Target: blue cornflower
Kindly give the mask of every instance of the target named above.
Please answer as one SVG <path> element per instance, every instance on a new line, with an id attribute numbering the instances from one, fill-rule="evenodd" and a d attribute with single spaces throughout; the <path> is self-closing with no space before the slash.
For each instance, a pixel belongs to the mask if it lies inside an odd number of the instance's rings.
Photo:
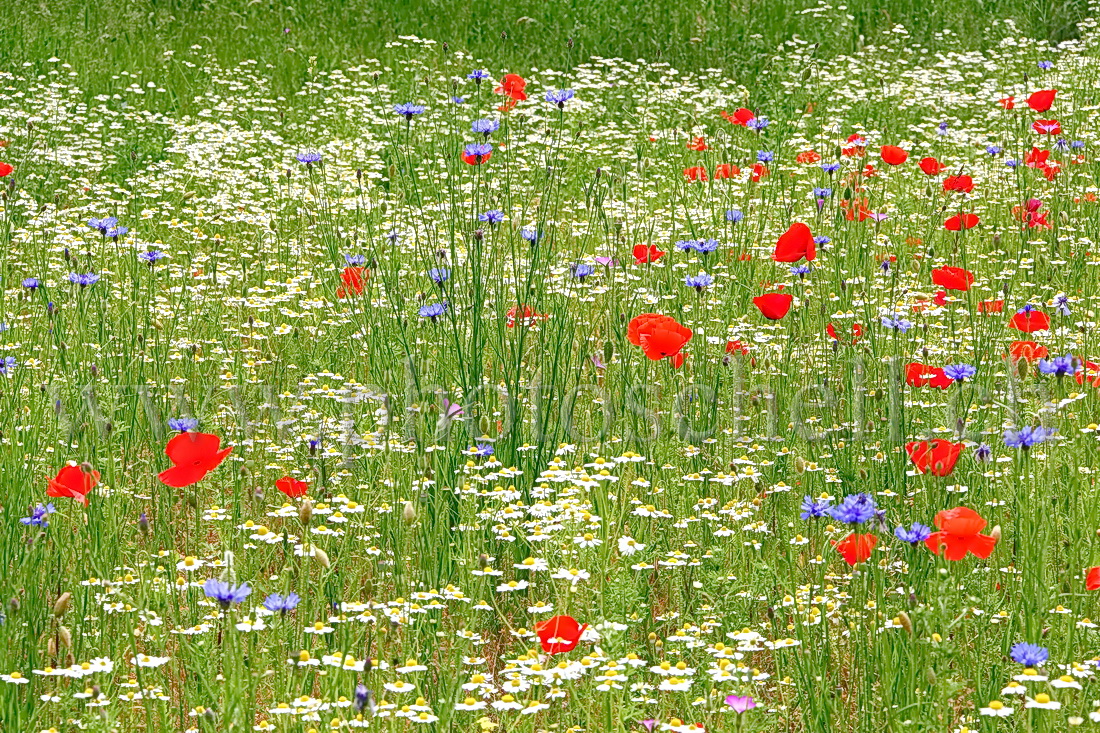
<path id="1" fill-rule="evenodd" d="M 840 163 L 822 163 L 821 168 L 825 173 L 830 174 L 837 172 L 840 168 Z"/>
<path id="2" fill-rule="evenodd" d="M 1063 138 L 1059 138 L 1053 145 L 1054 148 L 1060 151 L 1065 151 L 1069 147 L 1069 143 Z"/>
<path id="3" fill-rule="evenodd" d="M 449 269 L 445 268 L 433 268 L 428 271 L 427 275 L 435 284 L 440 285 L 448 280 L 449 280 L 451 273 Z"/>
<path id="4" fill-rule="evenodd" d="M 947 377 L 955 381 L 960 381 L 973 377 L 976 373 L 976 368 L 972 365 L 960 363 L 960 364 L 945 365 L 944 372 Z"/>
<path id="5" fill-rule="evenodd" d="M 498 121 L 493 119 L 480 119 L 472 122 L 472 132 L 482 134 L 487 137 L 499 129 L 500 125 Z"/>
<path id="6" fill-rule="evenodd" d="M 1039 645 L 1025 642 L 1021 642 L 1014 645 L 1011 649 L 1010 656 L 1016 662 L 1027 667 L 1033 667 L 1041 665 L 1049 659 L 1049 650 Z"/>
<path id="7" fill-rule="evenodd" d="M 1037 67 L 1041 70 L 1047 70 L 1052 69 L 1054 65 L 1052 61 L 1046 60 L 1041 61 L 1037 62 Z"/>
<path id="8" fill-rule="evenodd" d="M 699 292 L 714 284 L 714 277 L 706 273 L 701 273 L 694 276 L 687 276 L 685 279 L 685 285 L 694 288 Z"/>
<path id="9" fill-rule="evenodd" d="M 759 162 L 764 163 L 771 162 L 774 158 L 774 153 L 770 151 L 758 151 L 756 157 Z"/>
<path id="10" fill-rule="evenodd" d="M 476 455 L 486 457 L 494 455 L 494 449 L 492 445 L 484 443 L 478 443 L 472 451 Z"/>
<path id="11" fill-rule="evenodd" d="M 563 89 L 561 90 L 552 90 L 547 92 L 545 96 L 546 101 L 550 103 L 555 104 L 561 109 L 563 109 L 566 102 L 574 98 L 575 92 L 571 89 Z"/>
<path id="12" fill-rule="evenodd" d="M 228 609 L 232 604 L 243 602 L 251 592 L 251 588 L 246 584 L 237 586 L 215 578 L 210 578 L 202 586 L 206 596 L 218 602 L 223 609 Z"/>
<path id="13" fill-rule="evenodd" d="M 894 535 L 900 540 L 915 545 L 919 544 L 928 538 L 931 534 L 931 530 L 928 526 L 914 522 L 909 529 L 899 526 L 895 528 Z"/>
<path id="14" fill-rule="evenodd" d="M 805 495 L 800 506 L 801 511 L 800 518 L 804 520 L 828 516 L 830 507 L 831 500 L 826 498 L 816 500 L 809 495 Z"/>
<path id="15" fill-rule="evenodd" d="M 288 612 L 294 610 L 300 602 L 301 598 L 294 592 L 290 592 L 285 596 L 275 593 L 270 594 L 263 602 L 263 607 L 269 611 L 280 613 L 284 615 Z"/>
<path id="16" fill-rule="evenodd" d="M 743 220 L 744 216 L 743 212 L 736 209 L 732 209 L 725 212 L 725 218 L 728 222 L 735 223 L 741 222 Z"/>
<path id="17" fill-rule="evenodd" d="M 168 428 L 182 433 L 195 430 L 199 424 L 199 420 L 192 418 L 173 418 L 168 420 Z"/>
<path id="18" fill-rule="evenodd" d="M 106 236 L 117 240 L 127 234 L 129 230 L 126 226 L 118 226 L 108 229 L 104 234 Z"/>
<path id="19" fill-rule="evenodd" d="M 677 242 L 676 247 L 682 251 L 693 251 L 700 254 L 709 254 L 714 252 L 719 248 L 720 244 L 716 239 L 708 239 L 706 240 L 684 240 Z"/>
<path id="20" fill-rule="evenodd" d="M 831 196 L 833 192 L 833 188 L 822 187 L 818 187 L 813 189 L 813 196 L 818 199 L 825 198 Z"/>
<path id="21" fill-rule="evenodd" d="M 1002 151 L 1002 147 L 995 145 L 988 145 L 985 149 L 988 154 L 992 156 L 999 155 Z"/>
<path id="22" fill-rule="evenodd" d="M 479 215 L 479 220 L 485 222 L 492 224 L 500 224 L 504 219 L 504 213 L 499 210 L 489 210 Z"/>
<path id="23" fill-rule="evenodd" d="M 1040 359 L 1038 363 L 1038 368 L 1041 373 L 1061 377 L 1076 373 L 1080 368 L 1072 354 L 1067 353 L 1066 355 L 1049 359 Z"/>
<path id="24" fill-rule="evenodd" d="M 158 250 L 148 250 L 150 251 L 143 252 L 138 255 L 138 258 L 151 266 L 157 261 L 166 257 L 166 254 Z"/>
<path id="25" fill-rule="evenodd" d="M 19 520 L 23 525 L 36 526 L 44 528 L 48 527 L 48 515 L 54 513 L 56 509 L 53 503 L 42 504 L 40 502 L 31 512 L 31 516 L 22 518 Z"/>
<path id="26" fill-rule="evenodd" d="M 346 262 L 348 266 L 361 266 L 365 264 L 366 260 L 365 256 L 361 254 L 349 254 L 345 253 L 344 256 Z"/>
<path id="27" fill-rule="evenodd" d="M 30 290 L 34 290 L 40 287 L 40 283 L 38 279 L 33 277 L 27 277 L 22 282 L 22 286 Z"/>
<path id="28" fill-rule="evenodd" d="M 297 154 L 296 157 L 297 161 L 308 166 L 321 161 L 322 156 L 319 152 L 313 151 L 308 151 Z"/>
<path id="29" fill-rule="evenodd" d="M 1076 140 L 1070 143 L 1070 147 L 1074 149 L 1083 149 L 1086 145 L 1084 141 Z"/>
<path id="30" fill-rule="evenodd" d="M 980 443 L 974 450 L 974 456 L 976 460 L 982 463 L 989 463 L 992 459 L 992 449 L 987 443 Z"/>
<path id="31" fill-rule="evenodd" d="M 1063 293 L 1061 293 L 1055 296 L 1054 303 L 1057 311 L 1060 315 L 1067 316 L 1071 315 L 1071 311 L 1069 307 L 1069 297 Z"/>
<path id="32" fill-rule="evenodd" d="M 913 326 L 912 322 L 907 319 L 891 316 L 882 316 L 881 321 L 883 326 L 897 330 L 902 333 L 906 333 Z"/>
<path id="33" fill-rule="evenodd" d="M 422 105 L 418 105 L 410 103 L 396 104 L 394 108 L 395 113 L 403 116 L 410 121 L 414 116 L 425 113 L 426 108 Z"/>
<path id="34" fill-rule="evenodd" d="M 492 145 L 487 143 L 473 143 L 465 146 L 463 155 L 467 163 L 471 158 L 475 164 L 479 164 L 492 153 Z"/>
<path id="35" fill-rule="evenodd" d="M 794 265 L 790 267 L 790 274 L 799 276 L 801 278 L 808 274 L 812 271 L 812 266 L 808 264 L 802 263 L 804 264 Z"/>
<path id="36" fill-rule="evenodd" d="M 824 235 L 814 236 L 813 240 L 816 245 L 821 246 L 827 245 L 831 242 L 831 238 Z"/>
<path id="37" fill-rule="evenodd" d="M 419 314 L 421 318 L 430 318 L 433 322 L 447 312 L 448 307 L 446 303 L 434 303 L 419 307 Z"/>
<path id="38" fill-rule="evenodd" d="M 69 277 L 69 281 L 82 287 L 93 285 L 99 281 L 100 277 L 98 274 L 92 273 L 87 273 L 83 274 L 79 273 L 70 273 Z"/>
<path id="39" fill-rule="evenodd" d="M 770 124 L 770 120 L 765 117 L 754 117 L 745 124 L 747 128 L 758 132 L 763 130 Z"/>
<path id="40" fill-rule="evenodd" d="M 1006 430 L 1003 437 L 1005 445 L 1010 448 L 1019 448 L 1026 451 L 1035 445 L 1042 443 L 1053 437 L 1056 431 L 1052 429 L 1048 429 L 1041 426 L 1026 426 L 1017 430 Z"/>
<path id="41" fill-rule="evenodd" d="M 942 135 L 946 135 L 948 131 L 948 123 L 945 121 L 939 124 L 937 130 L 937 134 Z"/>
<path id="42" fill-rule="evenodd" d="M 591 275 L 595 272 L 594 266 L 586 263 L 578 263 L 571 266 L 572 273 L 577 279 L 582 281 L 587 277 Z"/>
<path id="43" fill-rule="evenodd" d="M 357 711 L 361 713 L 369 706 L 373 712 L 372 693 L 363 683 L 357 685 L 354 694 L 354 705 Z"/>
<path id="44" fill-rule="evenodd" d="M 523 228 L 520 233 L 521 237 L 531 243 L 536 244 L 541 239 L 542 235 L 538 230 L 529 228 Z"/>
<path id="45" fill-rule="evenodd" d="M 97 218 L 93 218 L 88 221 L 88 226 L 93 229 L 99 231 L 104 235 L 108 230 L 118 225 L 118 221 L 116 217 L 108 216 L 110 217 Z"/>
<path id="46" fill-rule="evenodd" d="M 1007 167 L 1014 168 L 1018 167 L 1020 163 L 1018 160 L 1013 159 L 1005 160 L 1005 164 Z"/>
<path id="47" fill-rule="evenodd" d="M 480 69 L 475 69 L 467 75 L 467 79 L 473 80 L 478 83 L 484 80 L 492 78 L 490 73 L 486 70 Z"/>
<path id="48" fill-rule="evenodd" d="M 465 98 L 460 96 L 451 96 L 451 102 L 457 105 L 461 105 L 465 103 Z"/>
<path id="49" fill-rule="evenodd" d="M 865 493 L 860 493 L 846 496 L 841 503 L 829 508 L 829 515 L 834 519 L 849 524 L 861 524 L 868 521 L 876 516 L 876 505 L 872 496 Z"/>

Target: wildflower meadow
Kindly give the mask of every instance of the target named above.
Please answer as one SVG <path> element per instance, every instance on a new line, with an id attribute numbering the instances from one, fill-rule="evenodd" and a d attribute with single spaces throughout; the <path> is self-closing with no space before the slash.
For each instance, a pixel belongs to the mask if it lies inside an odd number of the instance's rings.
<path id="1" fill-rule="evenodd" d="M 1046 12 L 960 2 L 955 16 L 890 0 L 879 10 L 777 0 L 775 13 L 669 9 L 667 28 L 596 1 L 564 28 L 552 2 L 500 27 L 482 19 L 431 11 L 415 35 L 406 25 L 428 5 L 355 13 L 227 2 L 159 4 L 133 23 L 99 24 L 96 7 L 0 8 L 21 34 L 0 52 L 0 728 L 4 733 L 286 731 L 533 733 L 1053 732 L 1100 727 L 1100 121 L 1100 4 L 1057 3 Z M 724 12 L 754 52 L 739 59 L 720 30 Z M 600 40 L 633 56 L 600 55 Z"/>

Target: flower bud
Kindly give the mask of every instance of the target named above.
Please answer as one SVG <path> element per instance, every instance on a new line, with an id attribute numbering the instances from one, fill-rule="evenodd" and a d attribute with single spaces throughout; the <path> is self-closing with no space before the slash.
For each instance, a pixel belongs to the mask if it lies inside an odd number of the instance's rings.
<path id="1" fill-rule="evenodd" d="M 305 498 L 301 506 L 299 512 L 299 519 L 303 526 L 307 526 L 310 522 L 313 511 L 313 506 L 311 501 L 307 498 Z"/>
<path id="2" fill-rule="evenodd" d="M 417 513 L 415 505 L 410 501 L 406 501 L 403 506 L 402 513 L 402 518 L 405 523 L 411 525 L 417 520 Z"/>
<path id="3" fill-rule="evenodd" d="M 65 592 L 56 601 L 53 608 L 53 615 L 57 618 L 62 617 L 69 609 L 71 602 L 71 592 Z"/>

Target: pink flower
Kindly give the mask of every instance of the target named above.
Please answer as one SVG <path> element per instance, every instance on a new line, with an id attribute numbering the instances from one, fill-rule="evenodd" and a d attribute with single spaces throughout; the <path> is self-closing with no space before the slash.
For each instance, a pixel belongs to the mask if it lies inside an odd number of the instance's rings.
<path id="1" fill-rule="evenodd" d="M 731 707 L 736 713 L 741 714 L 756 706 L 755 700 L 750 696 L 740 696 L 731 694 L 725 698 L 725 703 Z"/>

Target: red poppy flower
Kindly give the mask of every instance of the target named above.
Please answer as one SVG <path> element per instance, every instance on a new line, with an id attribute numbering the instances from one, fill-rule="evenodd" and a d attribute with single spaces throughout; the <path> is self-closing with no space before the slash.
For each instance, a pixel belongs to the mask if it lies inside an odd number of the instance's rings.
<path id="1" fill-rule="evenodd" d="M 506 312 L 506 326 L 509 328 L 514 328 L 518 319 L 520 325 L 529 327 L 535 324 L 539 320 L 545 320 L 549 317 L 548 314 L 539 314 L 529 306 L 525 305 L 513 306 Z"/>
<path id="2" fill-rule="evenodd" d="M 687 149 L 700 152 L 709 150 L 704 137 L 694 137 L 686 145 Z"/>
<path id="3" fill-rule="evenodd" d="M 948 290 L 967 291 L 976 279 L 972 273 L 962 268 L 947 266 L 937 268 L 932 271 L 932 279 L 933 283 Z"/>
<path id="4" fill-rule="evenodd" d="M 977 305 L 977 313 L 999 313 L 1003 312 L 1004 304 L 1004 300 L 986 300 L 984 301 L 980 301 Z"/>
<path id="5" fill-rule="evenodd" d="M 362 293 L 364 289 L 364 284 L 370 275 L 369 270 L 362 267 L 349 266 L 343 270 L 340 277 L 344 285 L 338 288 L 336 292 L 337 298 L 343 298 L 352 295 L 358 295 Z"/>
<path id="6" fill-rule="evenodd" d="M 11 165 L 0 161 L 0 178 L 5 177 L 12 173 L 14 169 Z"/>
<path id="7" fill-rule="evenodd" d="M 924 173 L 929 176 L 934 176 L 946 169 L 946 165 L 942 164 L 935 157 L 926 157 L 920 160 L 919 166 Z"/>
<path id="8" fill-rule="evenodd" d="M 492 151 L 483 154 L 473 155 L 469 154 L 464 151 L 461 157 L 464 162 L 470 165 L 479 165 L 488 161 L 491 157 Z"/>
<path id="9" fill-rule="evenodd" d="M 947 230 L 952 231 L 958 231 L 970 229 L 978 224 L 980 220 L 978 216 L 974 214 L 960 214 L 951 217 L 946 220 L 944 225 Z"/>
<path id="10" fill-rule="evenodd" d="M 877 545 L 878 539 L 874 534 L 866 534 L 852 533 L 835 545 L 835 549 L 843 556 L 848 565 L 853 566 L 869 559 L 875 546 Z"/>
<path id="11" fill-rule="evenodd" d="M 587 624 L 581 625 L 570 616 L 559 615 L 539 623 L 535 627 L 544 652 L 551 655 L 569 652 L 575 648 L 584 632 L 587 628 Z"/>
<path id="12" fill-rule="evenodd" d="M 655 245 L 648 245 L 638 244 L 633 247 L 632 251 L 636 264 L 645 264 L 655 262 L 667 253 L 659 250 Z"/>
<path id="13" fill-rule="evenodd" d="M 276 480 L 275 484 L 276 488 L 290 498 L 297 498 L 305 495 L 308 491 L 309 487 L 309 483 L 301 481 L 289 476 Z"/>
<path id="14" fill-rule="evenodd" d="M 1086 574 L 1086 589 L 1091 591 L 1100 590 L 1100 566 L 1089 568 Z"/>
<path id="15" fill-rule="evenodd" d="M 175 488 L 183 488 L 197 483 L 218 466 L 232 450 L 232 446 L 221 448 L 221 440 L 217 435 L 195 432 L 184 432 L 172 438 L 165 447 L 165 453 L 174 466 L 162 472 L 158 476 L 162 483 Z"/>
<path id="16" fill-rule="evenodd" d="M 747 126 L 747 123 L 755 118 L 755 114 L 750 110 L 746 108 L 739 108 L 732 115 L 724 111 L 720 115 L 732 124 L 740 126 Z"/>
<path id="17" fill-rule="evenodd" d="M 998 104 L 1007 110 L 1013 110 L 1015 105 L 1014 96 L 1008 96 L 1010 97 L 1003 98 L 998 101 Z"/>
<path id="18" fill-rule="evenodd" d="M 793 295 L 785 293 L 771 293 L 755 297 L 752 301 L 764 317 L 770 320 L 780 320 L 787 315 L 793 303 L 794 298 Z"/>
<path id="19" fill-rule="evenodd" d="M 1036 112 L 1041 113 L 1048 111 L 1051 107 L 1058 90 L 1042 90 L 1034 92 L 1028 97 L 1027 102 L 1028 106 Z"/>
<path id="20" fill-rule="evenodd" d="M 1059 135 L 1063 132 L 1058 121 L 1059 120 L 1036 120 L 1032 125 L 1032 129 L 1039 134 L 1054 135 Z"/>
<path id="21" fill-rule="evenodd" d="M 674 369 L 680 369 L 685 361 L 686 357 L 684 353 L 680 352 L 673 355 L 669 357 L 669 362 Z"/>
<path id="22" fill-rule="evenodd" d="M 1082 368 L 1074 374 L 1076 382 L 1080 385 L 1084 385 L 1088 381 L 1089 386 L 1096 387 L 1100 387 L 1100 364 L 1086 360 L 1083 360 Z"/>
<path id="23" fill-rule="evenodd" d="M 908 153 L 902 148 L 890 145 L 885 145 L 881 147 L 880 155 L 882 160 L 889 165 L 894 166 L 903 164 L 908 159 Z"/>
<path id="24" fill-rule="evenodd" d="M 986 520 L 969 507 L 958 507 L 938 512 L 933 523 L 940 531 L 931 534 L 925 541 L 929 549 L 936 554 L 943 554 L 944 558 L 950 561 L 958 561 L 964 559 L 969 552 L 982 559 L 989 557 L 998 541 L 995 537 L 980 534 L 987 524 Z"/>
<path id="25" fill-rule="evenodd" d="M 813 150 L 808 150 L 800 153 L 796 156 L 796 162 L 800 164 L 810 164 L 819 162 L 822 156 Z"/>
<path id="26" fill-rule="evenodd" d="M 1025 157 L 1024 163 L 1027 167 L 1040 168 L 1046 166 L 1050 155 L 1050 150 L 1041 150 L 1033 145 L 1032 149 Z"/>
<path id="27" fill-rule="evenodd" d="M 968 193 L 973 191 L 974 185 L 972 177 L 968 175 L 959 175 L 957 176 L 948 176 L 943 183 L 943 189 L 945 192 L 956 191 Z"/>
<path id="28" fill-rule="evenodd" d="M 683 347 L 692 337 L 692 331 L 679 323 L 673 317 L 652 313 L 646 313 L 635 317 L 628 325 L 627 335 L 629 343 L 641 347 L 647 358 L 655 361 L 678 354 Z"/>
<path id="29" fill-rule="evenodd" d="M 503 77 L 500 85 L 494 89 L 494 92 L 505 95 L 516 101 L 524 101 L 528 98 L 525 92 L 526 82 L 523 78 L 515 74 L 508 74 Z"/>
<path id="30" fill-rule="evenodd" d="M 907 443 L 905 447 L 911 461 L 919 473 L 930 473 L 935 476 L 942 477 L 949 476 L 953 471 L 960 455 L 965 447 L 963 443 L 952 443 L 946 440 L 937 439 L 932 441 L 916 441 Z"/>
<path id="31" fill-rule="evenodd" d="M 713 176 L 713 180 L 719 180 L 731 178 L 739 176 L 741 172 L 738 166 L 729 164 L 721 164 L 716 167 Z"/>
<path id="32" fill-rule="evenodd" d="M 851 343 L 854 345 L 860 341 L 864 332 L 863 327 L 857 323 L 853 323 L 851 327 Z M 827 335 L 834 340 L 839 341 L 840 339 L 833 324 L 829 323 L 826 328 Z"/>
<path id="33" fill-rule="evenodd" d="M 751 179 L 753 183 L 757 182 L 771 174 L 769 170 L 763 163 L 757 163 L 753 165 Z"/>
<path id="34" fill-rule="evenodd" d="M 705 181 L 709 180 L 706 168 L 702 166 L 694 166 L 683 169 L 683 173 L 686 178 L 691 181 Z"/>
<path id="35" fill-rule="evenodd" d="M 46 493 L 48 497 L 63 498 L 72 498 L 87 506 L 89 502 L 87 495 L 99 482 L 100 472 L 91 469 L 90 466 L 69 464 L 60 469 L 56 477 L 49 480 Z"/>
<path id="36" fill-rule="evenodd" d="M 803 222 L 794 222 L 789 228 L 778 240 L 773 255 L 774 261 L 791 263 L 796 262 L 804 258 L 808 261 L 813 261 L 816 256 L 816 246 L 810 228 Z"/>
<path id="37" fill-rule="evenodd" d="M 1008 324 L 1009 327 L 1026 333 L 1032 333 L 1038 331 L 1050 330 L 1050 320 L 1049 316 L 1041 311 L 1032 309 L 1023 309 L 1015 314 Z"/>
<path id="38" fill-rule="evenodd" d="M 1049 355 L 1047 348 L 1033 341 L 1014 341 L 1010 346 L 1009 351 L 1014 361 L 1024 359 L 1030 362 L 1040 359 L 1047 358 Z"/>
<path id="39" fill-rule="evenodd" d="M 906 367 L 906 383 L 915 388 L 929 386 L 941 389 L 946 389 L 954 382 L 945 373 L 942 368 L 930 366 L 917 362 L 911 362 Z"/>
<path id="40" fill-rule="evenodd" d="M 866 141 L 859 133 L 854 133 L 847 138 L 848 146 L 842 149 L 842 154 L 847 157 L 864 157 Z"/>
<path id="41" fill-rule="evenodd" d="M 732 354 L 739 353 L 743 355 L 748 355 L 750 351 L 750 346 L 738 340 L 732 340 L 727 342 L 725 349 L 727 354 Z"/>

